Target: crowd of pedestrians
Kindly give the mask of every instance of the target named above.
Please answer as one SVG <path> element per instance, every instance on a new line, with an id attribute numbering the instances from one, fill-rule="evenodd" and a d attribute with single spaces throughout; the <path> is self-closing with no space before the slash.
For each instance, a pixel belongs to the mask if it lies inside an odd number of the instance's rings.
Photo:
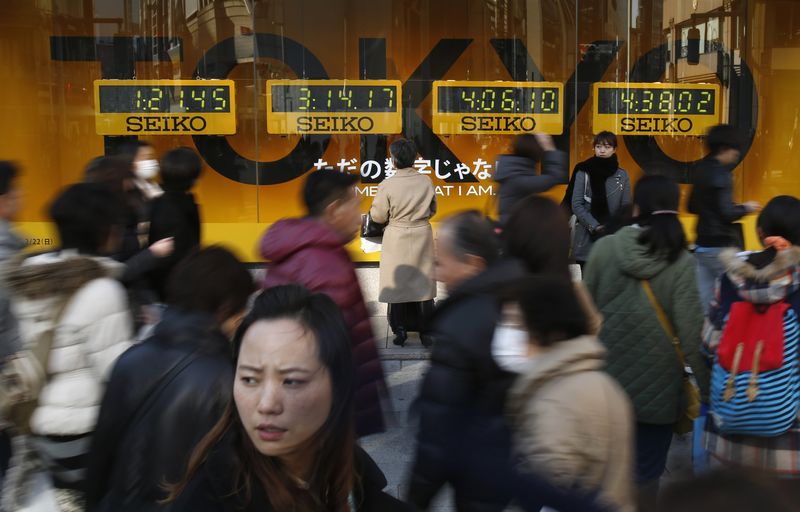
<path id="1" fill-rule="evenodd" d="M 680 188 L 671 178 L 649 169 L 634 185 L 616 158 L 617 136 L 605 131 L 594 136 L 592 157 L 576 165 L 569 179 L 567 157 L 548 136 L 521 135 L 497 162 L 498 222 L 473 209 L 450 214 L 431 227 L 438 206 L 432 180 L 412 167 L 418 153 L 412 140 L 396 139 L 388 149 L 397 174 L 381 183 L 367 213 L 370 222 L 384 224 L 378 300 L 386 303 L 395 346 L 416 330 L 431 359 L 409 418 L 390 417 L 388 389 L 366 303 L 346 245 L 357 236 L 364 220 L 352 175 L 326 168 L 307 175 L 301 196 L 307 215 L 275 222 L 258 244 L 269 266 L 261 283 L 227 248 L 201 245 L 201 215 L 191 190 L 201 174 L 201 159 L 189 147 L 170 150 L 157 161 L 154 148 L 145 142 L 125 143 L 117 155 L 98 157 L 87 164 L 82 181 L 61 190 L 48 209 L 61 241 L 57 251 L 29 255 L 12 225 L 20 203 L 16 165 L 0 161 L 0 430 L 1 511 L 57 512 L 428 511 L 440 491 L 450 486 L 457 511 L 774 511 L 796 509 L 800 463 L 800 200 L 786 195 L 765 204 L 733 202 L 731 173 L 739 162 L 741 143 L 733 127 L 714 126 L 706 138 L 709 154 L 693 173 L 689 210 L 698 216 L 696 243 L 690 246 L 680 217 Z M 404 494 L 392 496 L 382 470 L 359 445 L 361 437 L 384 432 L 390 423 L 407 420 L 416 427 L 416 444 Z M 661 486 L 673 435 L 693 432 L 696 476 Z M 744 253 L 737 219 L 760 210 L 755 233 L 764 250 Z M 561 205 L 540 194 L 557 185 L 568 185 Z M 435 303 L 438 280 L 446 293 Z"/>

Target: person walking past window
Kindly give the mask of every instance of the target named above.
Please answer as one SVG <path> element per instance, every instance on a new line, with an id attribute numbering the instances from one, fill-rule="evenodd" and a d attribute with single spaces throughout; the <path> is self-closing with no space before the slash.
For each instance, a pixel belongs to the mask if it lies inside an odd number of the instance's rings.
<path id="1" fill-rule="evenodd" d="M 713 296 L 715 281 L 724 273 L 724 268 L 719 259 L 720 252 L 726 247 L 739 246 L 743 243 L 734 223 L 745 215 L 758 210 L 760 206 L 756 201 L 749 201 L 742 204 L 734 204 L 732 191 L 733 185 L 731 173 L 739 163 L 741 156 L 741 136 L 735 128 L 729 125 L 718 125 L 711 128 L 706 135 L 705 143 L 710 153 L 700 164 L 692 177 L 693 186 L 688 205 L 689 211 L 697 215 L 695 247 L 694 255 L 697 262 L 697 280 L 701 304 L 706 315 Z"/>
<path id="2" fill-rule="evenodd" d="M 658 482 L 665 468 L 667 454 L 673 435 L 673 427 L 682 411 L 684 366 L 680 364 L 671 336 L 659 319 L 658 308 L 663 310 L 678 339 L 681 352 L 693 371 L 704 400 L 708 395 L 708 367 L 699 351 L 703 316 L 698 299 L 693 260 L 686 248 L 685 235 L 677 214 L 680 193 L 677 184 L 666 176 L 648 175 L 637 181 L 634 198 L 634 212 L 636 223 L 598 241 L 586 265 L 585 283 L 604 319 L 599 338 L 608 350 L 608 373 L 617 379 L 633 402 L 636 421 L 636 477 L 643 503 L 652 503 L 658 490 Z M 653 301 L 648 297 L 647 286 L 653 290 Z"/>
<path id="3" fill-rule="evenodd" d="M 587 260 L 594 242 L 607 234 L 610 223 L 614 222 L 614 217 L 624 214 L 625 209 L 631 202 L 631 189 L 629 175 L 619 165 L 616 153 L 617 147 L 617 138 L 612 132 L 604 131 L 597 134 L 593 140 L 594 156 L 576 165 L 573 174 L 573 180 L 566 193 L 572 212 L 575 216 L 572 250 L 573 259 L 582 266 Z"/>
<path id="4" fill-rule="evenodd" d="M 420 173 L 413 167 L 417 154 L 415 144 L 407 139 L 398 139 L 390 145 L 390 152 L 395 172 L 394 176 L 383 181 L 379 186 L 370 210 L 372 221 L 386 225 L 383 237 L 379 276 L 380 285 L 379 302 L 388 303 L 388 321 L 394 335 L 393 344 L 401 346 L 405 344 L 408 331 L 419 330 L 422 343 L 428 347 L 433 342 L 426 332 L 425 320 L 431 314 L 436 291 L 434 276 L 433 235 L 429 220 L 436 212 L 437 207 L 435 191 L 430 178 Z"/>
<path id="5" fill-rule="evenodd" d="M 360 437 L 385 430 L 383 401 L 388 395 L 383 372 L 367 309 L 353 263 L 344 245 L 356 236 L 360 226 L 360 202 L 355 190 L 356 176 L 328 168 L 309 173 L 303 188 L 303 199 L 308 215 L 302 218 L 282 219 L 271 226 L 260 241 L 261 255 L 270 262 L 263 284 L 264 288 L 297 282 L 314 293 L 323 293 L 331 297 L 342 310 L 350 334 L 358 384 L 355 396 L 356 430 Z"/>

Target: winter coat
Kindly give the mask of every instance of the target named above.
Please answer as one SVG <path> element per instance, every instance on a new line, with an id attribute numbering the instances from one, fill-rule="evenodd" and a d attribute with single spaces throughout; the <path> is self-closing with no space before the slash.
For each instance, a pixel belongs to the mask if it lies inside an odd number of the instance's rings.
<path id="1" fill-rule="evenodd" d="M 111 375 L 103 401 L 91 448 L 87 484 L 87 511 L 142 512 L 164 510 L 157 502 L 167 496 L 162 487 L 164 482 L 178 482 L 183 476 L 193 449 L 221 417 L 231 401 L 234 372 L 231 343 L 219 330 L 214 319 L 210 315 L 171 308 L 165 312 L 152 337 L 129 350 L 120 357 Z M 182 371 L 169 373 L 177 365 Z"/>
<path id="2" fill-rule="evenodd" d="M 577 261 L 587 261 L 593 244 L 592 233 L 601 223 L 592 215 L 590 202 L 586 201 L 585 197 L 592 198 L 592 191 L 586 171 L 582 170 L 579 163 L 575 170 L 576 175 L 571 204 L 576 220 L 573 235 L 572 256 Z M 631 204 L 631 184 L 627 173 L 624 169 L 620 168 L 606 180 L 606 194 L 610 215 L 613 216 L 621 213 L 624 207 Z"/>
<path id="3" fill-rule="evenodd" d="M 738 231 L 734 223 L 747 213 L 745 206 L 734 203 L 732 197 L 733 182 L 731 174 L 735 165 L 723 165 L 715 158 L 710 156 L 704 159 L 693 175 L 694 186 L 689 201 L 688 207 L 690 212 L 698 215 L 696 230 L 696 245 L 704 247 L 722 247 L 737 246 L 741 244 Z"/>
<path id="4" fill-rule="evenodd" d="M 172 254 L 164 258 L 160 258 L 156 269 L 151 272 L 151 286 L 157 293 L 161 301 L 165 301 L 167 282 L 170 274 L 176 265 L 195 248 L 199 246 L 201 239 L 201 233 L 199 209 L 191 193 L 184 193 L 168 191 L 152 201 L 148 242 L 148 246 L 159 240 L 169 237 L 174 237 L 174 250 Z"/>
<path id="5" fill-rule="evenodd" d="M 505 224 L 514 207 L 518 202 L 531 194 L 544 192 L 559 184 L 566 184 L 568 180 L 568 157 L 563 151 L 549 151 L 544 153 L 541 163 L 541 174 L 537 174 L 536 170 L 537 162 L 527 157 L 512 155 L 500 155 L 497 161 L 494 179 L 499 185 L 498 213 L 501 224 Z"/>
<path id="6" fill-rule="evenodd" d="M 350 334 L 356 374 L 356 395 L 355 400 L 357 433 L 362 436 L 383 431 L 385 427 L 381 401 L 387 392 L 384 376 L 367 309 L 353 264 L 345 248 L 341 236 L 319 220 L 308 218 L 286 219 L 276 222 L 264 235 L 260 244 L 262 256 L 271 262 L 263 286 L 269 287 L 292 283 L 301 284 L 311 291 L 328 295 L 340 307 Z"/>
<path id="7" fill-rule="evenodd" d="M 18 351 L 21 347 L 21 342 L 19 338 L 19 331 L 17 321 L 11 310 L 11 303 L 5 279 L 0 279 L 0 360 Z M 0 274 L 4 273 L 7 262 L 25 248 L 25 242 L 12 230 L 9 222 L 5 220 L 0 220 Z"/>
<path id="8" fill-rule="evenodd" d="M 666 425 L 674 423 L 682 409 L 683 396 L 682 387 L 683 369 L 679 363 L 670 338 L 662 326 L 642 286 L 642 280 L 649 280 L 655 295 L 676 332 L 686 361 L 692 368 L 704 399 L 708 396 L 709 370 L 699 351 L 703 318 L 696 285 L 694 260 L 687 251 L 683 251 L 675 262 L 670 263 L 663 256 L 648 254 L 647 247 L 637 242 L 642 228 L 629 226 L 598 241 L 593 250 L 586 267 L 585 283 L 604 319 L 599 338 L 608 350 L 608 373 L 618 380 L 633 401 L 637 422 Z"/>
<path id="9" fill-rule="evenodd" d="M 237 464 L 240 460 L 233 447 L 233 435 L 228 434 L 210 453 L 206 462 L 202 465 L 170 508 L 170 512 L 278 512 L 269 503 L 263 487 L 257 482 L 251 482 L 252 496 L 249 502 L 244 501 L 245 496 L 243 492 L 237 492 L 232 478 Z M 356 506 L 352 512 L 410 512 L 411 508 L 381 490 L 387 486 L 386 478 L 375 463 L 364 450 L 356 446 L 355 457 L 355 467 L 359 477 L 360 488 L 354 491 L 353 496 Z"/>
<path id="10" fill-rule="evenodd" d="M 528 362 L 509 394 L 508 409 L 514 433 L 514 448 L 521 456 L 525 470 L 537 473 L 564 489 L 580 489 L 591 493 L 599 490 L 599 502 L 620 511 L 634 511 L 633 484 L 634 424 L 631 403 L 616 381 L 604 372 L 606 350 L 593 335 L 560 342 L 543 350 Z"/>
<path id="11" fill-rule="evenodd" d="M 28 257 L 9 277 L 9 288 L 13 296 L 12 309 L 19 322 L 21 338 L 25 343 L 39 339 L 39 333 L 52 327 L 58 296 L 55 290 L 71 295 L 58 322 L 49 358 L 48 381 L 41 392 L 38 405 L 30 421 L 32 433 L 44 436 L 77 436 L 91 433 L 94 429 L 109 372 L 119 356 L 130 347 L 133 337 L 131 316 L 124 287 L 113 276 L 121 271 L 121 264 L 105 258 L 92 258 L 68 251 Z M 82 283 L 75 291 L 74 283 Z"/>
<path id="12" fill-rule="evenodd" d="M 800 292 L 800 248 L 792 246 L 789 250 L 779 251 L 770 262 L 766 253 L 737 253 L 735 249 L 724 250 L 719 257 L 727 270 L 718 282 L 716 297 L 712 303 L 709 318 L 710 328 L 704 331 L 704 347 L 709 360 L 713 361 L 725 321 L 733 304 L 739 300 L 757 304 L 770 304 L 787 299 L 795 303 Z M 711 456 L 724 464 L 764 471 L 781 478 L 800 478 L 800 420 L 796 422 L 786 433 L 777 436 L 767 437 L 722 434 L 718 431 L 712 418 L 715 411 L 711 410 L 704 435 L 704 446 Z"/>
<path id="13" fill-rule="evenodd" d="M 433 299 L 436 295 L 434 273 L 433 235 L 429 220 L 437 211 L 435 191 L 430 179 L 413 168 L 398 169 L 395 175 L 381 182 L 370 210 L 371 218 L 378 223 L 387 223 L 383 237 L 379 276 L 380 286 L 379 301 L 386 303 L 418 302 Z"/>
<path id="14" fill-rule="evenodd" d="M 469 461 L 479 459 L 499 461 L 499 472 L 510 455 L 510 437 L 504 414 L 505 397 L 515 375 L 500 368 L 492 358 L 491 347 L 494 330 L 501 316 L 501 303 L 497 293 L 506 285 L 516 281 L 525 274 L 523 264 L 511 259 L 498 261 L 480 274 L 462 283 L 437 308 L 432 318 L 431 331 L 436 340 L 431 353 L 431 366 L 422 383 L 417 405 L 420 419 L 416 459 L 413 465 L 409 488 L 409 501 L 419 509 L 426 509 L 437 492 L 447 483 L 452 484 L 460 511 L 501 511 L 510 500 L 510 496 L 477 476 Z M 475 456 L 484 450 L 487 456 Z"/>

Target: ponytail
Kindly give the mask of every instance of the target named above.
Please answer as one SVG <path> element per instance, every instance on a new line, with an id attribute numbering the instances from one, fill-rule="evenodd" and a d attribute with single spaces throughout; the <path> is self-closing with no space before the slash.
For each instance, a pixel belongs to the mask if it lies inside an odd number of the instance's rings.
<path id="1" fill-rule="evenodd" d="M 645 228 L 638 238 L 638 242 L 647 247 L 647 253 L 656 256 L 663 256 L 671 263 L 677 260 L 681 253 L 686 247 L 686 239 L 683 227 L 678 218 L 677 208 L 679 203 L 680 193 L 678 186 L 671 178 L 661 175 L 648 175 L 643 177 L 637 182 L 634 193 L 634 202 L 639 211 L 638 224 Z"/>

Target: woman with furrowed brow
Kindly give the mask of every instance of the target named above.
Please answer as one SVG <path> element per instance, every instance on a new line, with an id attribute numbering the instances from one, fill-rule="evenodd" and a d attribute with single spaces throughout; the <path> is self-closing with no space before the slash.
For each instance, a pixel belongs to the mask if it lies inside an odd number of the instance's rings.
<path id="1" fill-rule="evenodd" d="M 340 311 L 330 298 L 322 294 L 312 294 L 298 284 L 268 288 L 258 296 L 251 311 L 242 323 L 235 340 L 237 363 L 233 394 L 233 404 L 195 449 L 184 480 L 170 487 L 169 510 L 191 512 L 259 511 L 298 512 L 333 511 L 337 512 L 408 511 L 407 506 L 382 491 L 387 482 L 377 465 L 355 442 L 353 411 L 354 372 L 347 331 Z"/>

